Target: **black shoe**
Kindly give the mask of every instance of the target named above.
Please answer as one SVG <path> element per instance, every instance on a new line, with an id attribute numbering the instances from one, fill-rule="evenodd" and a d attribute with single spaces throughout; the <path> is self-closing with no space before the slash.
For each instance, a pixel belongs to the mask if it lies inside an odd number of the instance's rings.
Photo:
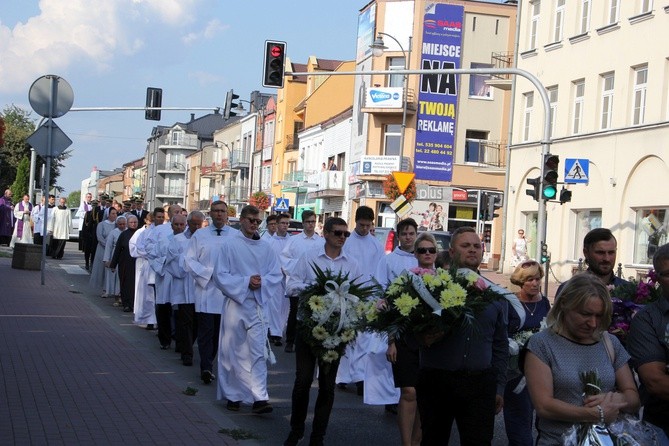
<path id="1" fill-rule="evenodd" d="M 291 430 L 287 439 L 284 441 L 283 446 L 297 446 L 303 438 L 303 435 Z"/>
<path id="2" fill-rule="evenodd" d="M 132 312 L 132 309 L 131 308 L 126 306 L 126 307 L 123 308 L 123 312 Z"/>
<path id="3" fill-rule="evenodd" d="M 186 355 L 182 355 L 181 359 L 184 366 L 191 366 L 193 365 L 193 361 L 192 356 Z"/>
<path id="4" fill-rule="evenodd" d="M 310 439 L 309 446 L 322 446 L 324 445 L 324 441 L 322 437 L 318 437 L 318 438 L 311 437 Z"/>
<path id="5" fill-rule="evenodd" d="M 256 414 L 260 414 L 271 413 L 273 410 L 273 408 L 269 402 L 265 400 L 261 401 L 257 401 L 253 403 L 252 409 L 252 413 Z"/>
<path id="6" fill-rule="evenodd" d="M 241 401 L 232 401 L 228 400 L 226 406 L 227 409 L 231 411 L 235 411 L 236 412 L 240 410 Z"/>
<path id="7" fill-rule="evenodd" d="M 290 353 L 294 352 L 294 344 L 289 342 L 288 341 L 284 349 L 285 352 Z"/>
<path id="8" fill-rule="evenodd" d="M 355 383 L 356 385 L 356 392 L 358 396 L 363 396 L 364 394 L 364 381 L 359 381 Z"/>
<path id="9" fill-rule="evenodd" d="M 201 372 L 201 380 L 202 380 L 204 384 L 210 384 L 215 378 L 214 374 L 210 371 L 206 370 Z"/>
<path id="10" fill-rule="evenodd" d="M 169 350 L 170 348 L 170 344 L 164 344 L 162 345 L 161 345 L 160 349 L 163 350 Z"/>
<path id="11" fill-rule="evenodd" d="M 274 345 L 275 346 L 279 347 L 283 345 L 282 340 L 283 339 L 279 336 L 272 336 L 271 339 L 271 341 Z"/>
<path id="12" fill-rule="evenodd" d="M 396 404 L 386 404 L 385 407 L 385 411 L 392 414 L 397 415 L 398 413 L 398 405 Z"/>
<path id="13" fill-rule="evenodd" d="M 147 324 L 147 325 L 145 329 L 151 331 L 149 330 L 154 330 L 154 324 Z"/>

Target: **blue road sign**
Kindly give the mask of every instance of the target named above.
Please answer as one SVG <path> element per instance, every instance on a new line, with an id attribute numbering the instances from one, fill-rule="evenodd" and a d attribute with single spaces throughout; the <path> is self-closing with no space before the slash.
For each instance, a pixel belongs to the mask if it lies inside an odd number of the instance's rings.
<path id="1" fill-rule="evenodd" d="M 288 212 L 289 210 L 289 199 L 281 197 L 282 198 L 277 198 L 277 201 L 275 207 L 274 206 L 275 211 L 280 212 Z"/>
<path id="2" fill-rule="evenodd" d="M 565 168 L 564 183 L 589 183 L 589 159 L 574 159 L 566 158 L 565 161 Z"/>

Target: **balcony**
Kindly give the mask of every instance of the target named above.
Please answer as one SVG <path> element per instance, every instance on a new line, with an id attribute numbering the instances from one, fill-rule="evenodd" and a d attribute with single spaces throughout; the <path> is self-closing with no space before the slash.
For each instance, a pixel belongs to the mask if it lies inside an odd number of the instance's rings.
<path id="1" fill-rule="evenodd" d="M 158 186 L 156 189 L 156 197 L 168 197 L 183 198 L 185 190 L 183 186 L 166 187 L 162 186 Z"/>
<path id="2" fill-rule="evenodd" d="M 299 147 L 299 137 L 297 133 L 295 133 L 291 135 L 286 135 L 285 139 L 286 141 L 285 149 L 286 151 L 297 150 Z"/>
<path id="3" fill-rule="evenodd" d="M 158 143 L 159 149 L 165 150 L 170 149 L 182 149 L 197 150 L 199 147 L 199 141 L 197 135 L 192 135 L 183 135 L 178 138 L 173 138 L 169 135 L 164 136 L 158 139 Z"/>
<path id="4" fill-rule="evenodd" d="M 415 91 L 410 88 L 406 88 L 406 98 L 402 87 L 369 87 L 365 96 L 364 104 L 361 110 L 363 113 L 367 113 L 391 115 L 399 115 L 403 114 L 404 99 L 407 103 L 407 114 L 411 115 L 416 112 L 416 98 Z"/>
<path id="5" fill-rule="evenodd" d="M 244 168 L 248 169 L 250 164 L 250 153 L 248 150 L 240 149 L 233 149 L 231 156 L 231 167 L 234 169 L 239 169 Z"/>
<path id="6" fill-rule="evenodd" d="M 308 182 L 310 183 L 319 184 L 316 188 L 308 193 L 308 198 L 311 199 L 325 198 L 340 197 L 344 197 L 344 180 L 345 172 L 341 171 L 325 171 L 308 175 Z"/>
<path id="7" fill-rule="evenodd" d="M 491 68 L 496 68 L 505 69 L 513 67 L 514 52 L 494 52 L 491 56 Z M 512 74 L 493 74 L 489 80 L 485 80 L 485 84 L 499 89 L 508 91 L 511 89 L 512 81 Z"/>
<path id="8" fill-rule="evenodd" d="M 228 166 L 228 160 L 224 160 L 218 163 L 212 163 L 207 166 L 201 166 L 201 177 L 214 177 L 218 176 L 223 175 L 223 173 L 230 170 Z"/>
<path id="9" fill-rule="evenodd" d="M 160 162 L 156 164 L 157 173 L 168 173 L 181 174 L 185 174 L 186 170 L 186 166 L 183 162 L 169 161 L 163 161 L 165 162 Z"/>
<path id="10" fill-rule="evenodd" d="M 309 176 L 316 173 L 315 171 L 306 171 L 302 170 L 304 171 L 297 171 L 291 172 L 284 174 L 283 181 L 300 181 L 305 182 L 308 180 Z"/>
<path id="11" fill-rule="evenodd" d="M 475 163 L 483 166 L 499 168 L 505 168 L 504 148 L 507 146 L 505 142 L 485 140 L 467 139 L 465 142 L 465 163 Z"/>

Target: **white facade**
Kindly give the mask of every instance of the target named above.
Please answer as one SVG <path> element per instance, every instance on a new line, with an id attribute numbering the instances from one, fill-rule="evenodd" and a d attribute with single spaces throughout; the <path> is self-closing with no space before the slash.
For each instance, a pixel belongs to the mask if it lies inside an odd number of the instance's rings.
<path id="1" fill-rule="evenodd" d="M 540 79 L 550 96 L 552 137 L 551 153 L 560 156 L 559 181 L 564 181 L 566 159 L 589 159 L 589 183 L 566 186 L 573 192 L 571 203 L 547 203 L 547 242 L 551 255 L 553 272 L 559 280 L 567 280 L 582 254 L 582 240 L 587 231 L 598 226 L 610 228 L 618 240 L 618 262 L 623 264 L 623 277 L 634 276 L 649 269 L 655 246 L 666 243 L 666 225 L 669 200 L 665 191 L 669 188 L 669 147 L 663 143 L 669 140 L 669 45 L 669 2 L 632 0 L 570 1 L 543 0 L 531 2 L 523 0 L 521 6 L 518 68 L 529 71 Z M 518 228 L 523 228 L 534 241 L 538 240 L 536 232 L 537 203 L 526 192 L 526 179 L 537 177 L 542 163 L 540 142 L 544 120 L 541 99 L 528 81 L 518 78 L 516 86 L 512 152 L 509 173 L 507 240 L 512 241 Z"/>

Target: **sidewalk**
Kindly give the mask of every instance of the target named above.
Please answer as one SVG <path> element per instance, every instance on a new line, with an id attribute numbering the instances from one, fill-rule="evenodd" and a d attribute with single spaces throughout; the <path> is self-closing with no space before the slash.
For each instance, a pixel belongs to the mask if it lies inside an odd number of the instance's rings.
<path id="1" fill-rule="evenodd" d="M 103 445 L 164 444 L 238 444 L 233 438 L 218 432 L 222 428 L 236 428 L 215 400 L 215 386 L 202 386 L 196 376 L 197 368 L 175 367 L 179 355 L 158 355 L 156 350 L 147 348 L 147 339 L 156 335 L 132 324 L 131 314 L 115 311 L 96 305 L 95 298 L 84 285 L 89 275 L 79 276 L 68 274 L 56 264 L 47 263 L 45 286 L 40 285 L 41 272 L 11 269 L 11 258 L 0 258 L 0 275 L 4 278 L 0 299 L 0 366 L 3 384 L 0 388 L 0 443 L 9 444 L 58 445 L 88 444 Z M 190 385 L 200 389 L 196 396 L 187 396 L 183 392 Z M 109 318 L 123 319 L 120 324 L 110 323 Z"/>

